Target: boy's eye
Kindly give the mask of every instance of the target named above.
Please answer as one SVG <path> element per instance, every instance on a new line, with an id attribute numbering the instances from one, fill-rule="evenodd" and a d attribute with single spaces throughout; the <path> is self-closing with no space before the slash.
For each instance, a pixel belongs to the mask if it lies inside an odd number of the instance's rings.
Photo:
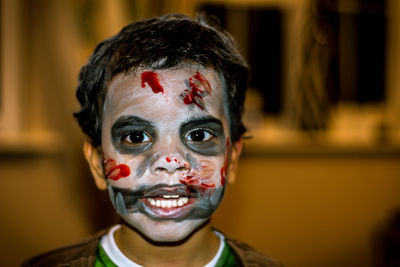
<path id="1" fill-rule="evenodd" d="M 123 138 L 123 142 L 127 144 L 134 145 L 139 145 L 149 143 L 152 141 L 150 137 L 147 133 L 140 131 L 135 131 L 130 133 Z"/>
<path id="2" fill-rule="evenodd" d="M 196 130 L 189 132 L 186 136 L 186 140 L 190 142 L 206 142 L 214 138 L 214 135 L 211 133 L 205 130 Z"/>

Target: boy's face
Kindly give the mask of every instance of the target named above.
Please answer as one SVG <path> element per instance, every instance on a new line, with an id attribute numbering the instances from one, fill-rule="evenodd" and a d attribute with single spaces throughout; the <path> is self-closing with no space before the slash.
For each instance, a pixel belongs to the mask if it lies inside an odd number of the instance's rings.
<path id="1" fill-rule="evenodd" d="M 183 68 L 152 71 L 147 70 L 139 71 L 133 75 L 118 75 L 109 83 L 103 111 L 102 138 L 103 168 L 112 202 L 117 211 L 123 219 L 150 239 L 163 242 L 176 241 L 183 239 L 209 218 L 221 201 L 224 192 L 231 152 L 229 125 L 222 82 L 216 72 L 208 69 Z"/>

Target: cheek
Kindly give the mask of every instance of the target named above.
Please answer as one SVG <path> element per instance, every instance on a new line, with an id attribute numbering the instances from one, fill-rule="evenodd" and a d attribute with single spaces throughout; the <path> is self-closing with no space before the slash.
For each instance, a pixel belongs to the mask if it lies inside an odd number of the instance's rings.
<path id="1" fill-rule="evenodd" d="M 134 159 L 131 155 L 124 155 L 119 153 L 112 144 L 110 140 L 110 135 L 109 131 L 103 131 L 102 136 L 102 149 L 103 167 L 104 175 L 107 179 L 110 184 L 115 185 L 124 185 L 128 182 L 131 187 L 133 184 L 133 178 L 135 170 L 138 164 L 138 160 Z"/>
<path id="2" fill-rule="evenodd" d="M 223 159 L 210 160 L 206 160 L 202 159 L 203 160 L 198 160 L 198 165 L 196 168 L 192 168 L 190 172 L 182 175 L 182 179 L 180 179 L 180 183 L 185 185 L 197 187 L 203 191 L 209 189 L 219 187 L 224 185 L 219 181 L 221 181 L 220 170 L 223 165 Z"/>
<path id="3" fill-rule="evenodd" d="M 134 186 L 135 182 L 134 175 L 135 177 L 135 170 L 139 164 L 140 160 L 134 157 L 130 156 L 121 155 L 117 153 L 111 153 L 103 152 L 103 166 L 104 174 L 110 184 L 114 186 L 130 187 Z"/>
<path id="4" fill-rule="evenodd" d="M 107 179 L 112 179 L 110 180 L 118 181 L 119 179 L 128 177 L 130 175 L 131 171 L 130 167 L 126 164 L 123 163 L 117 164 L 116 160 L 115 160 L 111 158 L 107 158 L 109 159 L 105 159 L 103 163 L 104 165 L 103 170 L 104 168 L 104 173 Z"/>
<path id="5" fill-rule="evenodd" d="M 211 179 L 215 178 L 215 175 L 217 175 L 217 171 L 216 173 L 218 163 L 208 160 L 201 160 L 199 163 L 200 172 L 200 176 L 204 177 L 206 179 Z"/>

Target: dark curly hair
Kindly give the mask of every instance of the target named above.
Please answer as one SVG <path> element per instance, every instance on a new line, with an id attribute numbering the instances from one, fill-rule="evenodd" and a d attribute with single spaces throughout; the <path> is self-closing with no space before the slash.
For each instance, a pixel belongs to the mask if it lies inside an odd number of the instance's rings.
<path id="1" fill-rule="evenodd" d="M 166 15 L 160 17 L 139 21 L 126 26 L 116 35 L 102 42 L 96 47 L 87 64 L 82 67 L 79 76 L 79 83 L 76 94 L 82 108 L 74 114 L 83 132 L 87 134 L 96 146 L 101 145 L 101 127 L 103 106 L 107 85 L 112 77 L 120 73 L 129 73 L 140 68 L 161 69 L 184 66 L 185 64 L 198 65 L 215 70 L 223 80 L 228 100 L 229 118 L 232 141 L 236 141 L 246 132 L 242 121 L 243 105 L 247 86 L 248 70 L 246 63 L 240 54 L 231 36 L 220 27 L 216 20 L 200 16 L 195 20 L 184 15 Z"/>

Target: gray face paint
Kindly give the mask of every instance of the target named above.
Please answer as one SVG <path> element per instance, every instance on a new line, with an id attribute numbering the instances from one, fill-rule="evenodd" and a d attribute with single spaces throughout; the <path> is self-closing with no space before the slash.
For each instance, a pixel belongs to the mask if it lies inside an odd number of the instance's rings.
<path id="1" fill-rule="evenodd" d="M 180 128 L 180 137 L 183 144 L 190 149 L 195 152 L 203 155 L 212 156 L 222 154 L 225 152 L 225 136 L 223 128 L 221 121 L 211 116 L 205 116 L 205 117 L 194 119 L 188 122 L 183 123 Z M 210 140 L 201 141 L 201 138 L 206 136 L 205 134 L 213 136 Z"/>
<path id="2" fill-rule="evenodd" d="M 130 154 L 137 155 L 149 150 L 157 138 L 155 127 L 148 121 L 143 119 L 136 116 L 120 116 L 117 120 L 113 125 L 111 129 L 111 141 L 114 146 L 120 153 L 125 154 Z"/>
<path id="3" fill-rule="evenodd" d="M 109 185 L 109 195 L 114 206 L 119 214 L 127 216 L 128 215 L 135 212 L 139 212 L 144 214 L 157 221 L 168 220 L 173 220 L 179 222 L 185 220 L 192 220 L 208 218 L 217 208 L 224 194 L 225 187 L 213 188 L 206 188 L 199 186 L 188 186 L 180 184 L 173 186 L 169 186 L 165 184 L 160 184 L 156 186 L 142 186 L 137 190 L 124 189 L 115 187 Z M 142 202 L 142 198 L 154 197 L 158 197 L 166 194 L 176 194 L 181 196 L 185 196 L 189 198 L 196 198 L 195 202 L 189 211 L 178 217 L 166 218 L 161 218 L 153 216 L 149 210 L 152 209 Z"/>
<path id="4" fill-rule="evenodd" d="M 198 168 L 199 166 L 198 162 L 197 161 L 190 153 L 186 153 L 186 158 L 189 163 L 192 169 L 193 168 Z"/>
<path id="5" fill-rule="evenodd" d="M 159 155 L 154 155 L 150 152 L 148 151 L 144 153 L 144 158 L 140 163 L 136 170 L 136 177 L 142 177 L 146 171 L 146 170 L 150 168 L 151 164 L 156 161 L 159 157 Z"/>
<path id="6" fill-rule="evenodd" d="M 111 185 L 109 183 L 107 187 L 108 189 L 109 196 L 114 207 L 115 209 L 116 207 L 115 199 L 114 192 L 114 191 Z"/>
<path id="7" fill-rule="evenodd" d="M 116 203 L 116 209 L 119 214 L 124 215 L 128 215 L 128 214 L 123 197 L 121 193 L 119 192 L 118 191 L 117 195 L 115 203 Z"/>

